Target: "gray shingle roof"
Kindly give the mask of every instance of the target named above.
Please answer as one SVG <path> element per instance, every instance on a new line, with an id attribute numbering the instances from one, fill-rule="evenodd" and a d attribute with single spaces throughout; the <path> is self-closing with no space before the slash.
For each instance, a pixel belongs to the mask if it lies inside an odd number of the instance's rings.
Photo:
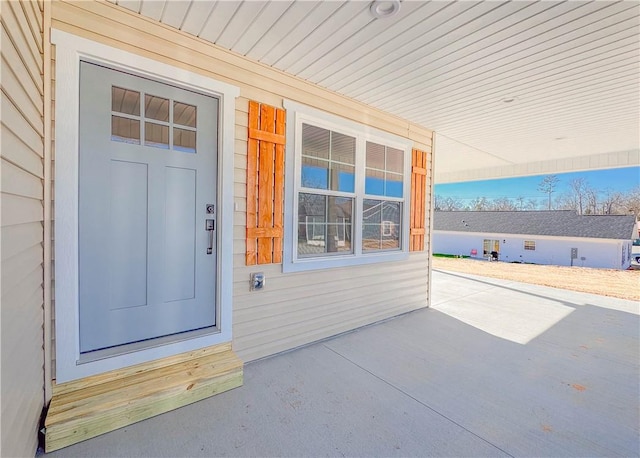
<path id="1" fill-rule="evenodd" d="M 535 235 L 574 237 L 597 238 L 624 240 L 629 240 L 633 238 L 635 219 L 634 215 L 577 215 L 576 211 L 568 210 L 556 211 L 434 211 L 434 230 L 464 232 Z"/>

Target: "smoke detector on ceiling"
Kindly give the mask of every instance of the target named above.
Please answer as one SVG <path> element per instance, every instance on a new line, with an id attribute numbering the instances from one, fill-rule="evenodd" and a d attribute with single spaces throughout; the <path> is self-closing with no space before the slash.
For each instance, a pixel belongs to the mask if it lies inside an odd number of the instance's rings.
<path id="1" fill-rule="evenodd" d="M 398 13 L 401 5 L 399 0 L 376 0 L 371 3 L 370 7 L 370 11 L 373 16 L 378 19 L 390 18 Z"/>

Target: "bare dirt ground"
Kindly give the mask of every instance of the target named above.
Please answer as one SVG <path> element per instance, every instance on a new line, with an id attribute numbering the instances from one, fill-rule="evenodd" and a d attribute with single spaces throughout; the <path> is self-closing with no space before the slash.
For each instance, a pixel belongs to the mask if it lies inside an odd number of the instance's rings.
<path id="1" fill-rule="evenodd" d="M 624 270 L 602 269 L 523 264 L 500 262 L 492 262 L 477 260 L 434 257 L 433 262 L 433 269 L 452 271 L 535 284 L 584 292 L 630 300 L 640 301 L 640 270 Z"/>

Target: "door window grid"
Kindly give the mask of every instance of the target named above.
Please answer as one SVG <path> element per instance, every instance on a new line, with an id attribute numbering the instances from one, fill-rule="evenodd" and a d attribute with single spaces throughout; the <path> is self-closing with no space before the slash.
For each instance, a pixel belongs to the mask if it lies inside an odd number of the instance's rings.
<path id="1" fill-rule="evenodd" d="M 530 250 L 535 251 L 536 247 L 536 245 L 535 241 L 526 241 L 525 239 L 524 244 L 524 250 Z"/>
<path id="2" fill-rule="evenodd" d="M 135 144 L 141 144 L 141 138 L 144 138 L 144 145 L 164 149 L 187 153 L 196 153 L 197 123 L 197 107 L 181 102 L 116 86 L 112 86 L 111 116 L 112 120 L 111 140 L 121 142 Z M 143 98 L 145 103 L 141 105 Z"/>

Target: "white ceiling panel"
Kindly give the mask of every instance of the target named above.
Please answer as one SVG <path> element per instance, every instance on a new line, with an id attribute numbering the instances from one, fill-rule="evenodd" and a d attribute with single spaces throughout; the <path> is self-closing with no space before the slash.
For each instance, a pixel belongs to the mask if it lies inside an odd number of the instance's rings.
<path id="1" fill-rule="evenodd" d="M 245 55 L 250 58 L 262 62 L 263 57 L 267 54 L 282 41 L 285 41 L 290 33 L 296 28 L 299 23 L 305 19 L 313 10 L 319 6 L 319 3 L 310 1 L 306 2 L 294 1 L 290 5 L 279 17 L 274 19 L 271 26 L 249 51 Z"/>
<path id="2" fill-rule="evenodd" d="M 228 1 L 217 1 L 210 13 L 210 14 L 202 28 L 199 37 L 211 42 L 216 43 L 218 38 L 220 37 L 240 6 L 240 2 Z"/>
<path id="3" fill-rule="evenodd" d="M 143 15 L 157 21 L 161 19 L 166 3 L 165 1 L 145 0 L 141 2 L 139 8 L 140 8 L 139 12 Z"/>
<path id="4" fill-rule="evenodd" d="M 200 36 L 204 26 L 212 13 L 215 6 L 215 2 L 190 1 L 192 2 L 170 2 L 173 3 L 189 3 L 189 7 L 187 11 L 181 14 L 176 14 L 175 22 L 180 21 L 180 29 L 192 35 Z"/>
<path id="5" fill-rule="evenodd" d="M 162 22 L 176 28 L 181 28 L 186 19 L 186 15 L 191 12 L 190 9 L 198 10 L 207 5 L 200 2 L 186 1 L 165 1 L 165 6 L 164 6 L 161 18 Z"/>
<path id="6" fill-rule="evenodd" d="M 340 46 L 352 36 L 356 30 L 360 30 L 371 23 L 373 19 L 361 13 L 368 5 L 358 2 L 345 3 L 322 23 L 305 37 L 292 51 L 277 62 L 278 67 L 285 69 L 289 73 L 294 73 L 300 76 L 300 70 L 307 68 L 310 64 L 315 62 L 323 56 L 330 54 L 332 50 Z"/>
<path id="7" fill-rule="evenodd" d="M 291 7 L 292 1 L 272 1 L 264 4 L 264 7 L 251 25 L 238 40 L 233 46 L 233 50 L 242 55 L 247 55 L 259 41 L 263 40 L 263 35 L 272 28 L 275 23 L 284 13 L 287 9 Z"/>
<path id="8" fill-rule="evenodd" d="M 116 3 L 121 6 L 134 12 L 139 13 L 141 8 L 141 0 L 117 0 Z"/>
<path id="9" fill-rule="evenodd" d="M 259 2 L 245 2 L 240 5 L 217 41 L 217 44 L 227 49 L 231 49 L 254 23 L 256 19 L 260 14 L 267 4 Z"/>
<path id="10" fill-rule="evenodd" d="M 296 47 L 311 34 L 316 31 L 335 14 L 339 13 L 338 17 L 344 18 L 348 13 L 341 11 L 353 5 L 360 6 L 353 3 L 349 4 L 345 4 L 336 2 L 321 2 L 315 4 L 315 8 L 304 17 L 296 23 L 294 27 L 289 31 L 284 39 L 279 40 L 277 44 L 268 51 L 260 60 L 269 65 L 273 65 L 283 61 L 291 53 L 292 49 Z"/>
<path id="11" fill-rule="evenodd" d="M 637 165 L 640 152 L 640 3 L 634 1 L 402 1 L 398 15 L 380 20 L 371 14 L 369 1 L 236 1 L 232 0 L 206 1 L 116 0 L 117 4 L 255 60 L 436 131 L 438 135 L 436 179 L 453 180 L 484 178 L 510 173 L 548 173 L 550 167 L 580 167 Z"/>
<path id="12" fill-rule="evenodd" d="M 398 15 L 397 21 L 393 28 L 389 27 L 384 21 L 375 20 L 367 22 L 365 26 L 360 29 L 356 30 L 350 26 L 352 33 L 347 40 L 341 43 L 339 47 L 334 47 L 331 52 L 318 57 L 313 52 L 304 57 L 300 67 L 291 67 L 289 71 L 295 72 L 299 76 L 303 78 L 313 77 L 319 84 L 326 85 L 333 84 L 343 76 L 340 71 L 349 66 L 354 60 L 355 56 L 361 58 L 369 54 L 379 52 L 379 47 L 395 37 L 397 33 L 395 29 L 399 27 L 407 31 L 419 26 L 425 17 L 445 7 L 447 3 L 409 2 L 404 4 Z M 370 16 L 365 16 L 365 20 L 371 20 Z"/>

